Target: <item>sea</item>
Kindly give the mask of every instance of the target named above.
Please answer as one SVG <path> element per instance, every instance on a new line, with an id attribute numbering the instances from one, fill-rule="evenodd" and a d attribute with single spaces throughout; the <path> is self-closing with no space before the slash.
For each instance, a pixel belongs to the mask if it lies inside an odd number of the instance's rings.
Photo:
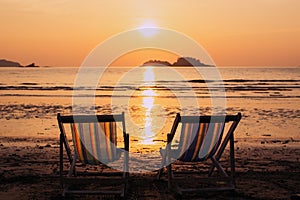
<path id="1" fill-rule="evenodd" d="M 221 113 L 234 114 L 241 112 L 243 117 L 236 131 L 235 138 L 251 139 L 255 138 L 266 139 L 289 139 L 293 140 L 300 139 L 300 67 L 170 67 L 157 67 L 153 66 L 137 67 L 100 67 L 38 67 L 34 68 L 6 67 L 0 68 L 0 121 L 2 125 L 0 132 L 0 137 L 44 137 L 57 138 L 59 133 L 56 118 L 57 113 L 68 114 L 89 114 L 94 113 L 101 114 L 118 113 L 125 112 L 127 130 L 131 135 L 131 140 L 140 145 L 161 145 L 170 129 L 177 112 L 183 115 L 208 115 Z"/>

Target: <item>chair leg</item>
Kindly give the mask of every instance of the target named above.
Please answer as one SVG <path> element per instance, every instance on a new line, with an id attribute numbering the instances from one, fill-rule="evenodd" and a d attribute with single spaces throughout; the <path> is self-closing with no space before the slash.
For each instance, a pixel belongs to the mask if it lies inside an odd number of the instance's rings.
<path id="1" fill-rule="evenodd" d="M 157 175 L 157 180 L 160 180 L 160 178 L 163 173 L 166 162 L 166 151 L 161 150 L 162 158 L 162 160 L 160 168 Z"/>
<path id="2" fill-rule="evenodd" d="M 214 167 L 215 165 L 219 171 L 220 172 L 224 175 L 222 176 L 228 177 L 228 175 L 224 170 L 220 163 L 219 164 L 218 160 L 215 160 L 217 159 L 213 156 L 212 155 L 211 159 L 213 163 Z"/>
<path id="3" fill-rule="evenodd" d="M 230 173 L 232 185 L 235 187 L 235 162 L 234 147 L 234 136 L 233 134 L 230 138 L 230 155 L 231 171 L 231 175 Z"/>
<path id="4" fill-rule="evenodd" d="M 164 171 L 164 167 L 160 168 L 157 174 L 157 180 L 161 180 L 160 179 Z"/>
<path id="5" fill-rule="evenodd" d="M 128 178 L 129 176 L 129 155 L 128 151 L 125 150 L 124 153 L 124 157 L 123 172 L 124 170 L 123 174 L 123 178 Z"/>
<path id="6" fill-rule="evenodd" d="M 168 179 L 168 189 L 171 189 L 172 185 L 172 179 L 173 177 L 171 164 L 170 163 L 167 167 Z"/>
<path id="7" fill-rule="evenodd" d="M 75 153 L 72 161 L 68 175 L 70 177 L 73 173 L 74 175 L 75 167 L 76 157 L 76 153 Z"/>
<path id="8" fill-rule="evenodd" d="M 218 162 L 222 155 L 227 145 L 233 134 L 229 133 L 228 136 L 227 134 L 224 140 L 220 146 L 219 150 L 217 152 L 214 157 L 217 162 Z M 211 176 L 213 172 L 215 167 L 217 167 L 214 163 L 210 168 L 209 172 L 209 176 Z"/>
<path id="9" fill-rule="evenodd" d="M 160 179 L 164 171 L 165 164 L 165 160 L 163 160 L 161 164 L 161 166 L 158 172 L 157 176 L 157 180 L 161 180 Z"/>
<path id="10" fill-rule="evenodd" d="M 62 180 L 63 176 L 63 141 L 62 134 L 60 134 L 60 183 L 62 190 L 63 188 L 63 184 Z"/>

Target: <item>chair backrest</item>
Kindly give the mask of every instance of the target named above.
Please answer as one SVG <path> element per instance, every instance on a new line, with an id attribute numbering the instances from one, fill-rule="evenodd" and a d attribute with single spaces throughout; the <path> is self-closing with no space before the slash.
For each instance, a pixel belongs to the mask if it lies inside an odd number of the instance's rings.
<path id="1" fill-rule="evenodd" d="M 124 113 L 117 115 L 78 115 L 62 116 L 58 116 L 58 119 L 60 126 L 62 134 L 66 134 L 63 124 L 70 124 L 72 136 L 75 152 L 78 158 L 82 163 L 87 164 L 93 164 L 106 163 L 114 161 L 120 159 L 120 149 L 117 148 L 117 122 L 121 122 L 123 131 L 124 145 L 125 147 L 125 133 L 126 135 Z"/>
<path id="2" fill-rule="evenodd" d="M 192 162 L 205 160 L 215 154 L 221 143 L 226 123 L 231 122 L 231 128 L 229 128 L 228 132 L 232 132 L 232 134 L 240 119 L 240 114 L 236 115 L 210 116 L 180 116 L 180 114 L 177 114 L 171 132 L 171 136 L 174 137 L 176 131 L 179 124 L 181 125 L 180 137 L 178 147 L 178 160 L 189 162 Z"/>

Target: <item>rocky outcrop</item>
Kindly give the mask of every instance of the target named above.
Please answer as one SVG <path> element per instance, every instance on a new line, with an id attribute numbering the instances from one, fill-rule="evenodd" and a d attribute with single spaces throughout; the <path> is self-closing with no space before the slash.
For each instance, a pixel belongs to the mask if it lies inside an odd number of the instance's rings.
<path id="1" fill-rule="evenodd" d="M 0 67 L 20 67 L 21 66 L 20 63 L 6 60 L 5 59 L 1 59 L 0 62 Z"/>
<path id="2" fill-rule="evenodd" d="M 179 57 L 176 62 L 175 61 L 172 65 L 171 63 L 167 61 L 155 60 L 150 60 L 146 62 L 143 63 L 142 66 L 175 66 L 173 67 L 180 66 L 198 66 L 211 67 L 211 65 L 206 65 L 208 64 L 203 63 L 199 60 L 191 57 Z"/>

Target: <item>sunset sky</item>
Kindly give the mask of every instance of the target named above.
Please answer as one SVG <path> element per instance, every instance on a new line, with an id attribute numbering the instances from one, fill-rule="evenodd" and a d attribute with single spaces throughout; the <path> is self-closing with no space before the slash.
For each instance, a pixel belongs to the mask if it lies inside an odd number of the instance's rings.
<path id="1" fill-rule="evenodd" d="M 194 39 L 208 51 L 212 58 L 218 66 L 300 66 L 300 0 L 189 0 L 185 1 L 165 0 L 129 0 L 125 1 L 113 0 L 102 1 L 98 0 L 79 1 L 75 0 L 0 0 L 0 22 L 1 28 L 0 47 L 0 59 L 5 59 L 17 61 L 24 65 L 33 62 L 39 65 L 62 66 L 79 66 L 92 49 L 109 37 L 124 31 L 140 27 L 146 24 L 178 31 Z M 137 65 L 149 59 L 164 59 L 173 62 L 175 57 L 167 54 L 149 53 L 142 57 L 142 52 L 138 52 L 133 56 L 127 56 L 131 59 L 124 59 L 124 65 Z"/>

